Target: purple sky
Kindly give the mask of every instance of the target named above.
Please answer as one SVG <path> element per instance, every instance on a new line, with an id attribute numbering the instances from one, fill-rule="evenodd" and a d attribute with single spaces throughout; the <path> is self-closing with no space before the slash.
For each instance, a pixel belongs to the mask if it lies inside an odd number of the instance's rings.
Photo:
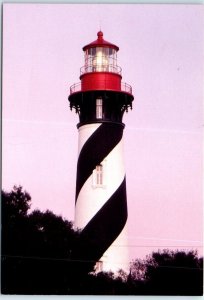
<path id="1" fill-rule="evenodd" d="M 129 209 L 129 241 L 132 258 L 144 256 L 159 248 L 199 249 L 202 254 L 202 109 L 204 62 L 203 48 L 204 36 L 204 5 L 146 5 L 42 4 L 4 4 L 3 13 L 3 188 L 9 191 L 14 184 L 20 184 L 32 195 L 32 209 L 50 210 L 70 220 L 74 218 L 74 205 L 78 136 L 76 125 L 79 117 L 70 111 L 68 102 L 69 86 L 79 81 L 79 70 L 83 63 L 83 54 L 82 47 L 97 38 L 97 32 L 101 27 L 105 39 L 119 46 L 118 63 L 123 68 L 123 81 L 132 85 L 135 98 L 133 110 L 124 116 L 126 127 L 124 132 L 128 203 Z"/>

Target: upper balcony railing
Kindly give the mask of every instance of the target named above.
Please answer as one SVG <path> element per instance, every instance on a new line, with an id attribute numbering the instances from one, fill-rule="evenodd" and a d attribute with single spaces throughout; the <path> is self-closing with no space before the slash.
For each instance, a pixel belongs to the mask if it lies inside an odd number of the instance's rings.
<path id="1" fill-rule="evenodd" d="M 115 73 L 121 75 L 122 71 L 121 67 L 120 67 L 116 65 L 99 64 L 95 65 L 92 65 L 84 66 L 80 68 L 80 75 L 82 75 L 86 73 L 99 72 L 108 72 Z"/>
<path id="2" fill-rule="evenodd" d="M 70 94 L 71 94 L 82 91 L 81 86 L 81 82 L 74 84 L 70 87 Z M 122 82 L 121 83 L 121 89 L 119 91 L 125 92 L 131 94 L 132 94 L 132 88 L 129 84 Z"/>
<path id="3" fill-rule="evenodd" d="M 126 92 L 130 94 L 132 94 L 132 88 L 129 84 L 122 82 L 121 83 L 121 91 Z"/>
<path id="4" fill-rule="evenodd" d="M 80 82 L 73 84 L 70 88 L 70 94 L 77 93 L 75 92 L 80 92 L 81 90 L 81 82 Z"/>

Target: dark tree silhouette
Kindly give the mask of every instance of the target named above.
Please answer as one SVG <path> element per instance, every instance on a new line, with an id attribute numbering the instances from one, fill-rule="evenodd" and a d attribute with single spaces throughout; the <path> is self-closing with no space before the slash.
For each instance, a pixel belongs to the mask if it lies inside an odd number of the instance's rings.
<path id="1" fill-rule="evenodd" d="M 25 191 L 23 192 L 21 186 L 17 187 L 15 185 L 10 193 L 2 192 L 2 234 L 2 255 L 7 254 L 7 256 L 18 255 L 26 249 L 22 248 L 22 243 L 24 242 L 27 229 L 28 220 L 27 219 L 27 213 L 30 206 L 31 198 L 29 194 Z"/>
<path id="2" fill-rule="evenodd" d="M 160 252 L 154 252 L 148 256 L 146 260 L 136 260 L 132 265 L 131 270 L 131 275 L 134 282 L 139 282 L 139 289 L 141 294 L 154 295 L 202 295 L 203 291 L 203 259 L 199 258 L 196 251 L 191 251 L 187 252 L 183 251 L 176 251 L 164 250 Z"/>
<path id="3" fill-rule="evenodd" d="M 88 276 L 84 277 L 84 280 L 80 282 L 80 294 L 83 295 L 128 295 L 129 293 L 128 286 L 125 278 L 125 281 L 124 278 L 123 274 L 119 274 L 115 276 L 112 272 L 98 272 L 100 273 L 92 274 L 88 274 Z"/>
<path id="4" fill-rule="evenodd" d="M 13 190 L 9 193 L 3 191 L 2 194 L 2 286 L 2 293 L 7 294 L 73 294 L 77 293 L 77 287 L 76 282 L 82 277 L 87 274 L 87 270 L 93 270 L 95 262 L 80 262 L 72 260 L 72 253 L 78 240 L 80 235 L 78 231 L 74 231 L 72 222 L 65 220 L 60 216 L 55 215 L 49 211 L 43 212 L 36 210 L 29 214 L 28 211 L 30 207 L 31 199 L 30 195 L 20 187 L 14 186 Z"/>
<path id="5" fill-rule="evenodd" d="M 70 294 L 79 295 L 87 294 L 92 295 L 202 295 L 203 277 L 203 259 L 198 257 L 197 252 L 193 251 L 188 252 L 164 250 L 160 252 L 154 252 L 143 260 L 137 258 L 131 265 L 131 271 L 127 275 L 122 269 L 115 275 L 110 272 L 93 273 L 94 269 L 95 261 L 89 261 L 85 255 L 83 260 L 76 260 L 78 252 L 78 247 L 82 247 L 87 244 L 85 238 L 80 235 L 80 231 L 74 231 L 72 222 L 65 220 L 60 216 L 57 216 L 48 210 L 44 212 L 37 210 L 30 213 L 31 199 L 30 195 L 20 187 L 14 186 L 11 192 L 2 191 L 2 256 L 1 273 L 2 277 L 1 290 L 3 294 L 37 294 L 66 295 Z"/>

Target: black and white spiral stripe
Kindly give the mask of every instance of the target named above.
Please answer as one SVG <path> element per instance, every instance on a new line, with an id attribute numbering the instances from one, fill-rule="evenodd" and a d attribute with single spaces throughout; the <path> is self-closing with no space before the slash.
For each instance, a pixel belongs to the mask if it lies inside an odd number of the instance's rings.
<path id="1" fill-rule="evenodd" d="M 83 126 L 90 126 L 88 130 L 89 134 L 85 134 L 81 133 L 82 138 L 79 147 L 79 154 L 77 168 L 76 199 L 76 221 L 75 226 L 81 228 L 81 239 L 84 240 L 83 249 L 78 249 L 77 254 L 78 258 L 88 260 L 98 261 L 121 233 L 126 223 L 127 217 L 126 182 L 121 153 L 123 130 L 123 124 L 111 123 L 97 123 L 82 126 L 79 130 L 85 130 Z M 108 174 L 109 178 L 105 192 L 95 191 L 90 191 L 92 173 L 96 166 L 103 162 L 106 158 L 109 165 Z M 100 202 L 97 198 L 98 193 L 105 193 L 100 196 Z"/>

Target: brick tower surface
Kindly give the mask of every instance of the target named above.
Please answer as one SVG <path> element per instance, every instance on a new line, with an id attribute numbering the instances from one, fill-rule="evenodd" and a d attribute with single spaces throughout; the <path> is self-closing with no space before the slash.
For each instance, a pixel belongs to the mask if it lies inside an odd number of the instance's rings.
<path id="1" fill-rule="evenodd" d="M 132 108 L 133 95 L 131 86 L 121 82 L 122 76 L 121 68 L 117 65 L 117 58 L 118 46 L 108 42 L 103 39 L 103 34 L 100 30 L 97 35 L 97 40 L 83 47 L 85 59 L 85 63 L 80 72 L 80 83 L 71 86 L 69 98 L 70 104 L 70 109 L 74 108 L 79 117 L 79 122 L 77 125 L 79 135 L 75 209 L 75 227 L 81 229 L 81 235 L 87 240 L 87 247 L 88 259 L 97 261 L 96 267 L 96 271 L 110 271 L 115 272 L 120 269 L 128 271 L 129 267 L 127 236 L 127 214 L 126 181 L 124 164 L 123 145 L 123 130 L 125 126 L 122 122 L 123 114 L 128 111 L 128 108 Z"/>

